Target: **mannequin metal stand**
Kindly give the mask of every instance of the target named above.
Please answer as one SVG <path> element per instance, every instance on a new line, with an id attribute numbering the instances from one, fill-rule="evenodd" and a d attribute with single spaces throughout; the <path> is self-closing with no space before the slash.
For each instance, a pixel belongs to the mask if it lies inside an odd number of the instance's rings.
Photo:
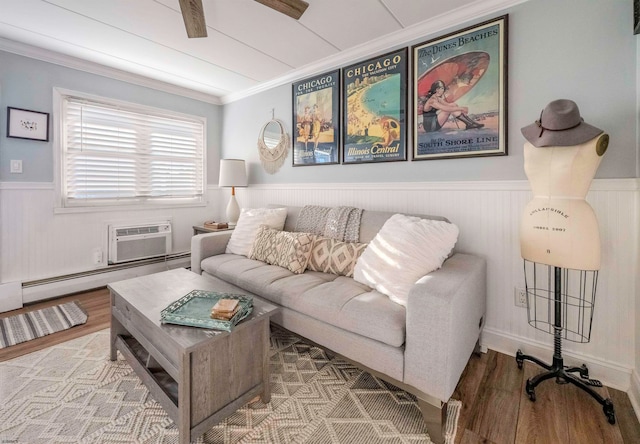
<path id="1" fill-rule="evenodd" d="M 561 268 L 554 266 L 554 300 L 548 302 L 553 304 L 554 320 L 553 328 L 554 340 L 553 364 L 549 365 L 534 357 L 523 354 L 519 349 L 516 354 L 516 361 L 519 369 L 522 369 L 524 360 L 531 361 L 547 370 L 547 371 L 527 380 L 525 390 L 531 401 L 535 401 L 535 387 L 545 380 L 555 377 L 557 384 L 571 383 L 586 392 L 594 398 L 602 405 L 604 413 L 610 424 L 615 424 L 615 415 L 613 403 L 609 398 L 605 399 L 590 387 L 602 387 L 601 381 L 589 379 L 588 370 L 584 364 L 579 367 L 565 367 L 562 355 L 563 315 L 563 309 L 566 303 L 562 300 L 561 277 Z M 580 378 L 573 374 L 579 372 Z"/>

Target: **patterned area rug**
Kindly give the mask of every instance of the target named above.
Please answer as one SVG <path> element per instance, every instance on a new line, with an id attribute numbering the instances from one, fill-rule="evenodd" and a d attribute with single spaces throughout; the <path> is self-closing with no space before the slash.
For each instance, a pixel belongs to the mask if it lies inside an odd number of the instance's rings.
<path id="1" fill-rule="evenodd" d="M 0 349 L 24 342 L 60 331 L 68 329 L 74 326 L 86 323 L 87 319 L 87 315 L 77 302 L 74 301 L 21 314 L 0 319 Z"/>
<path id="2" fill-rule="evenodd" d="M 129 365 L 121 357 L 115 362 L 108 361 L 109 333 L 107 329 L 0 364 L 0 442 L 23 443 L 177 443 L 177 429 L 159 404 L 155 402 Z M 282 330 L 272 328 L 271 343 L 272 399 L 268 405 L 258 401 L 244 406 L 198 439 L 197 443 L 399 443 L 430 443 L 429 438 L 415 400 L 412 396 L 301 340 Z M 461 402 L 452 400 L 448 403 L 451 429 L 446 442 L 453 442 Z"/>

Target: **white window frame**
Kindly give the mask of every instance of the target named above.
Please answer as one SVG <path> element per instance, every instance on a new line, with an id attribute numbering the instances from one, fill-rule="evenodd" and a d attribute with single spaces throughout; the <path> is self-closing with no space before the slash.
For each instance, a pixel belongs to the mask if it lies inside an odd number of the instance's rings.
<path id="1" fill-rule="evenodd" d="M 207 121 L 205 117 L 186 114 L 158 108 L 61 88 L 53 88 L 54 132 L 54 176 L 56 196 L 56 202 L 54 210 L 57 213 L 99 211 L 110 210 L 129 210 L 133 208 L 141 209 L 148 208 L 199 207 L 206 206 L 206 190 L 207 164 L 206 160 L 207 142 Z M 139 198 L 128 200 L 124 202 L 112 199 L 103 201 L 95 199 L 89 201 L 75 200 L 72 204 L 68 201 L 64 191 L 66 186 L 64 146 L 65 138 L 64 106 L 66 97 L 73 97 L 114 107 L 119 107 L 124 110 L 143 114 L 147 113 L 156 116 L 196 122 L 202 124 L 202 172 L 201 195 L 193 197 L 173 198 Z"/>

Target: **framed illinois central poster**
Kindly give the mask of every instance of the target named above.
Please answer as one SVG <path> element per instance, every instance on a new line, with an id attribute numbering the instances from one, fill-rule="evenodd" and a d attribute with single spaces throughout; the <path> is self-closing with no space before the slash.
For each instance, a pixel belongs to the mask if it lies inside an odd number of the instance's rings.
<path id="1" fill-rule="evenodd" d="M 507 154 L 507 28 L 508 15 L 500 17 L 412 47 L 413 101 L 413 160 L 503 155 Z"/>
<path id="2" fill-rule="evenodd" d="M 400 161 L 407 160 L 406 135 L 407 69 L 407 47 L 403 49 L 345 67 L 342 72 L 343 128 L 343 164 Z"/>

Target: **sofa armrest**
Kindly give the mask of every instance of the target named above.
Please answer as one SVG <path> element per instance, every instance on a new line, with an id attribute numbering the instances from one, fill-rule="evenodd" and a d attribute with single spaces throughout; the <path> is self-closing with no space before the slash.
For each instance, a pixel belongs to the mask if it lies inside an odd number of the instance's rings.
<path id="1" fill-rule="evenodd" d="M 483 326 L 486 307 L 486 261 L 481 257 L 464 254 L 454 254 L 441 268 L 421 278 L 410 291 L 407 304 L 404 382 L 445 402 L 450 398 L 473 351 Z"/>
<path id="2" fill-rule="evenodd" d="M 194 236 L 191 239 L 191 271 L 201 275 L 202 272 L 201 267 L 201 263 L 206 257 L 225 253 L 226 247 L 232 233 L 231 231 L 220 231 L 222 232 L 207 233 Z"/>

